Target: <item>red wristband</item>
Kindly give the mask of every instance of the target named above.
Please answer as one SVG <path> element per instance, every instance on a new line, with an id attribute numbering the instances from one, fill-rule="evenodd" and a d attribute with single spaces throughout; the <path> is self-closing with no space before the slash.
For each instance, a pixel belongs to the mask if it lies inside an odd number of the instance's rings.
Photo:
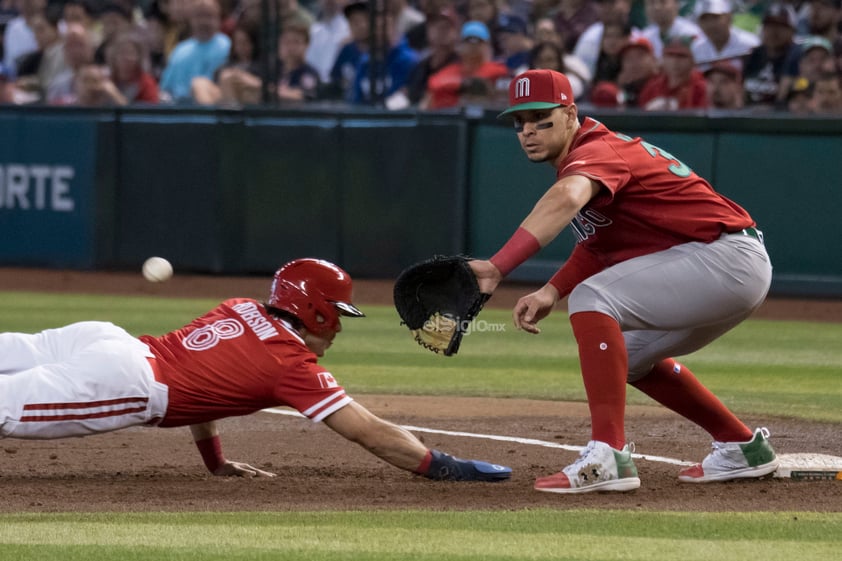
<path id="1" fill-rule="evenodd" d="M 490 258 L 490 262 L 501 272 L 504 277 L 525 261 L 538 252 L 541 248 L 540 243 L 534 235 L 520 226 L 506 243 L 494 256 Z"/>
<path id="2" fill-rule="evenodd" d="M 432 451 L 428 450 L 422 461 L 419 465 L 414 471 L 416 473 L 422 475 L 426 475 L 429 469 L 432 459 Z"/>
<path id="3" fill-rule="evenodd" d="M 213 474 L 225 461 L 221 449 L 221 444 L 219 435 L 200 440 L 195 442 L 196 445 L 208 470 Z"/>

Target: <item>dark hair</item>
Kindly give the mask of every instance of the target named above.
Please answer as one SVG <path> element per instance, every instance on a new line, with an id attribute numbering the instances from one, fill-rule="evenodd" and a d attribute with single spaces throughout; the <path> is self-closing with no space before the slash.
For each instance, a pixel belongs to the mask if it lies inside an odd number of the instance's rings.
<path id="1" fill-rule="evenodd" d="M 263 305 L 268 313 L 277 319 L 289 322 L 295 330 L 300 331 L 304 328 L 303 322 L 297 317 L 291 313 L 272 306 L 264 302 Z"/>
<path id="2" fill-rule="evenodd" d="M 154 19 L 166 24 L 170 22 L 170 18 L 168 14 L 163 11 L 160 4 L 160 0 L 153 0 L 148 6 L 145 12 L 144 16 L 147 20 Z"/>
<path id="3" fill-rule="evenodd" d="M 565 51 L 562 45 L 559 44 L 552 41 L 543 41 L 536 44 L 530 51 L 528 61 L 530 68 L 535 68 L 534 64 L 537 58 L 544 49 L 551 49 L 555 54 L 559 63 L 558 71 L 563 72 L 566 70 L 564 60 Z"/>
<path id="4" fill-rule="evenodd" d="M 87 15 L 91 16 L 95 16 L 95 10 L 90 0 L 67 0 L 59 5 L 63 11 L 64 6 L 71 5 L 76 5 L 82 8 Z"/>
<path id="5" fill-rule="evenodd" d="M 603 25 L 605 29 L 605 27 L 617 27 L 621 29 L 621 32 L 624 37 L 629 37 L 632 32 L 632 24 L 628 20 L 620 19 L 611 19 L 610 21 L 606 21 Z"/>
<path id="6" fill-rule="evenodd" d="M 233 42 L 234 34 L 238 30 L 244 32 L 249 38 L 252 44 L 252 61 L 259 61 L 261 57 L 261 50 L 260 29 L 258 25 L 251 24 L 245 21 L 239 21 L 235 26 L 231 33 L 231 38 Z M 235 55 L 232 43 L 229 55 L 229 63 L 234 63 L 239 62 L 234 60 Z"/>
<path id="7" fill-rule="evenodd" d="M 49 4 L 43 13 L 43 15 L 48 24 L 55 28 L 58 28 L 59 23 L 61 20 L 63 15 L 62 10 L 63 10 L 63 6 L 59 4 Z"/>
<path id="8" fill-rule="evenodd" d="M 281 34 L 290 33 L 298 33 L 304 36 L 308 44 L 310 41 L 310 28 L 307 22 L 297 18 L 290 18 L 290 21 L 282 23 Z"/>
<path id="9" fill-rule="evenodd" d="M 102 16 L 108 13 L 114 13 L 120 16 L 124 19 L 130 21 L 132 20 L 132 15 L 131 8 L 124 3 L 114 0 L 110 0 L 100 7 L 99 15 Z"/>
<path id="10" fill-rule="evenodd" d="M 358 12 L 363 13 L 368 13 L 369 9 L 368 2 L 366 1 L 352 1 L 346 5 L 343 9 L 343 13 L 346 18 L 350 18 L 351 15 Z"/>

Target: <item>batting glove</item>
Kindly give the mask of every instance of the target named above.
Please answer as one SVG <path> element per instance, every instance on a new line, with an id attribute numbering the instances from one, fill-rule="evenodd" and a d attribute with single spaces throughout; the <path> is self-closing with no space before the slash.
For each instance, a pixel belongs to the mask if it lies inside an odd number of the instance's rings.
<path id="1" fill-rule="evenodd" d="M 511 477 L 512 471 L 509 467 L 477 460 L 464 460 L 441 452 L 437 450 L 429 450 L 429 466 L 420 475 L 435 480 L 464 481 L 476 481 L 493 482 L 506 480 Z"/>

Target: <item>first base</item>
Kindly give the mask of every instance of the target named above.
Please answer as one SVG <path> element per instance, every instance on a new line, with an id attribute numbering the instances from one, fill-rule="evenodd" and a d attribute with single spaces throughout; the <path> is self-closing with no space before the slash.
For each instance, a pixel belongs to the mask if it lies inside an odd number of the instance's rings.
<path id="1" fill-rule="evenodd" d="M 790 478 L 794 480 L 842 480 L 842 457 L 815 453 L 799 453 L 795 454 L 778 454 L 780 464 L 773 477 Z"/>

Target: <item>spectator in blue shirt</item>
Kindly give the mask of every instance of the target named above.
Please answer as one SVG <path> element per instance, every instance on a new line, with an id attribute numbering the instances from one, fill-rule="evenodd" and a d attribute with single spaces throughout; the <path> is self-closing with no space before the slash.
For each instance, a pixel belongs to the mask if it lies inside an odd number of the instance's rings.
<path id="1" fill-rule="evenodd" d="M 318 71 L 306 61 L 306 54 L 310 39 L 309 28 L 304 22 L 292 21 L 284 25 L 279 41 L 278 49 L 280 73 L 277 92 L 279 101 L 309 101 L 315 99 L 319 90 L 320 82 Z"/>
<path id="2" fill-rule="evenodd" d="M 498 18 L 497 41 L 501 48 L 502 55 L 500 61 L 505 63 L 513 75 L 529 69 L 530 52 L 534 44 L 527 27 L 527 22 L 520 17 L 510 14 L 501 14 Z"/>
<path id="3" fill-rule="evenodd" d="M 221 14 L 217 0 L 196 0 L 191 9 L 190 20 L 192 36 L 175 47 L 163 72 L 160 88 L 178 103 L 192 100 L 191 87 L 193 78 L 202 77 L 212 80 L 217 69 L 225 63 L 229 55 L 231 41 L 227 36 L 220 32 Z"/>
<path id="4" fill-rule="evenodd" d="M 348 22 L 350 33 L 350 38 L 341 48 L 334 62 L 330 75 L 330 83 L 326 93 L 326 97 L 339 98 L 349 101 L 353 98 L 353 86 L 356 79 L 356 71 L 362 56 L 368 49 L 370 30 L 368 3 L 364 1 L 357 1 L 346 5 L 343 12 Z"/>
<path id="5" fill-rule="evenodd" d="M 370 53 L 365 53 L 361 56 L 356 72 L 352 102 L 357 103 L 371 103 L 380 98 L 386 99 L 401 90 L 407 83 L 410 73 L 419 61 L 419 55 L 409 45 L 405 37 L 395 37 L 393 16 L 385 13 L 385 26 L 377 25 L 374 33 L 385 27 L 385 36 L 381 40 L 386 40 L 391 47 L 387 52 L 382 75 L 376 80 L 373 89 L 369 75 L 370 62 L 371 58 Z"/>

